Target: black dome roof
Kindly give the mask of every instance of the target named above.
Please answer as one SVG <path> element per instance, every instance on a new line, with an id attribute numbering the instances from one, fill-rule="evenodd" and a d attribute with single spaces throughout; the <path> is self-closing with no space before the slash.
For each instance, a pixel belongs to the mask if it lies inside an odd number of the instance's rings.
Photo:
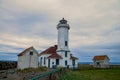
<path id="1" fill-rule="evenodd" d="M 58 22 L 62 23 L 60 24 L 67 24 L 67 20 L 65 20 L 64 18 Z"/>

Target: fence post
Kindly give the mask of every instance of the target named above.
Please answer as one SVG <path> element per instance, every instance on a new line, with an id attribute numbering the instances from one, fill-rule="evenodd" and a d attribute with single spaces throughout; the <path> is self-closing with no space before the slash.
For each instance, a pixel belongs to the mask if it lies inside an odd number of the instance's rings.
<path id="1" fill-rule="evenodd" d="M 52 72 L 49 76 L 49 80 L 52 80 Z"/>

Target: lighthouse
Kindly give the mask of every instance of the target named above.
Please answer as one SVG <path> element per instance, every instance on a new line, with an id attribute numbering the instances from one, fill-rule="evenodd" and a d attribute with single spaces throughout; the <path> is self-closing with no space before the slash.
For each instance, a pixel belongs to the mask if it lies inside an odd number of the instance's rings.
<path id="1" fill-rule="evenodd" d="M 73 67 L 77 68 L 78 66 L 78 58 L 74 57 L 71 53 L 69 49 L 69 32 L 70 28 L 68 22 L 67 24 L 67 19 L 66 21 L 63 17 L 63 19 L 61 19 L 57 25 L 58 35 L 57 41 L 57 45 L 52 46 L 47 49 L 43 51 L 39 54 L 40 57 L 39 58 L 40 66 L 45 66 L 49 68 L 54 68 L 55 66 L 58 67 L 66 67 L 73 68 Z"/>
<path id="2" fill-rule="evenodd" d="M 69 42 L 69 30 L 70 28 L 68 23 L 67 25 L 67 20 L 66 20 L 63 18 L 64 19 L 60 20 L 57 26 L 58 34 L 57 45 L 58 43 L 57 51 L 56 51 L 61 57 L 62 55 L 63 60 L 61 61 L 61 65 L 64 66 L 70 65 L 69 61 L 70 62 L 69 60 L 70 58 Z"/>

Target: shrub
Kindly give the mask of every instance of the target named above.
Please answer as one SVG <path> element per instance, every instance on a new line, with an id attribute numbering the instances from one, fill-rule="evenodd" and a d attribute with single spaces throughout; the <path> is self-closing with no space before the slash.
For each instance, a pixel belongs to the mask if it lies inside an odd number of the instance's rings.
<path id="1" fill-rule="evenodd" d="M 46 71 L 47 69 L 47 67 L 45 66 L 41 66 L 36 69 L 39 71 Z"/>
<path id="2" fill-rule="evenodd" d="M 20 69 L 17 70 L 17 72 L 24 73 L 33 72 L 46 71 L 48 69 L 46 67 L 42 66 L 41 67 L 35 68 L 26 68 L 22 70 Z"/>

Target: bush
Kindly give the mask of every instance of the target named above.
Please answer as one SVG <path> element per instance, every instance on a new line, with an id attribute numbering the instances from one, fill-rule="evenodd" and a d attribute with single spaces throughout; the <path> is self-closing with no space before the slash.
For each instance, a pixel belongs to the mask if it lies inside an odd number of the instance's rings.
<path id="1" fill-rule="evenodd" d="M 41 66 L 36 69 L 39 71 L 46 71 L 47 69 L 47 67 L 45 66 Z"/>
<path id="2" fill-rule="evenodd" d="M 41 67 L 35 68 L 26 68 L 22 70 L 20 69 L 17 70 L 17 72 L 24 73 L 33 72 L 46 71 L 48 69 L 46 67 L 42 66 Z"/>

